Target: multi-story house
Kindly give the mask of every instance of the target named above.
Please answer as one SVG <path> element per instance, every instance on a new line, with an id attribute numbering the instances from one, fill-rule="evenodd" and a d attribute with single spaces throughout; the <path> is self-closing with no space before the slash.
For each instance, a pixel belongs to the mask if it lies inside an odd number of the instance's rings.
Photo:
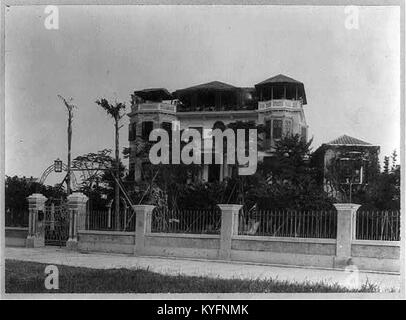
<path id="1" fill-rule="evenodd" d="M 163 88 L 146 89 L 134 92 L 132 99 L 131 111 L 128 115 L 130 119 L 129 131 L 130 153 L 129 166 L 135 180 L 143 179 L 143 165 L 147 164 L 149 159 L 137 156 L 137 136 L 147 140 L 151 131 L 155 128 L 171 129 L 172 121 L 180 121 L 180 129 L 193 128 L 203 133 L 203 129 L 225 128 L 228 124 L 239 121 L 252 121 L 268 128 L 262 140 L 263 145 L 261 154 L 258 159 L 271 156 L 276 142 L 284 136 L 298 134 L 307 140 L 307 127 L 303 106 L 307 104 L 305 91 L 303 83 L 281 74 L 263 81 L 252 87 L 238 87 L 217 81 L 211 82 L 177 90 L 171 94 Z M 202 164 L 200 178 L 205 181 L 221 181 L 232 174 L 229 165 L 225 164 Z"/>

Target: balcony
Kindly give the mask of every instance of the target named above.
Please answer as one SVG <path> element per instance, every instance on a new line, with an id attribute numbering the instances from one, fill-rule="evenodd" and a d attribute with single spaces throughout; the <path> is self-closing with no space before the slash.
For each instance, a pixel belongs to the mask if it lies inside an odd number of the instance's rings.
<path id="1" fill-rule="evenodd" d="M 282 99 L 278 100 L 260 101 L 258 103 L 258 110 L 261 111 L 274 108 L 293 108 L 297 109 L 302 107 L 302 102 L 299 100 L 291 100 Z"/>
<path id="2" fill-rule="evenodd" d="M 159 112 L 172 113 L 176 113 L 176 105 L 168 103 L 150 102 L 152 103 L 143 103 L 135 105 L 132 106 L 132 112 L 154 112 L 158 111 Z"/>

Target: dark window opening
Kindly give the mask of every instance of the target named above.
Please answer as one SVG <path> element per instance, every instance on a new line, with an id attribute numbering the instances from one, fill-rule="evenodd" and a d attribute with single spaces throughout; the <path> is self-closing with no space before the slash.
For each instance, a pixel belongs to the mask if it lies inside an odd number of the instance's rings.
<path id="1" fill-rule="evenodd" d="M 282 137 L 282 120 L 273 120 L 273 128 L 272 133 L 273 139 L 281 139 Z"/>
<path id="2" fill-rule="evenodd" d="M 287 136 L 291 136 L 292 132 L 292 121 L 290 120 L 286 120 L 285 123 L 285 135 Z"/>
<path id="3" fill-rule="evenodd" d="M 136 138 L 136 123 L 134 122 L 129 125 L 129 141 L 134 141 Z"/>
<path id="4" fill-rule="evenodd" d="M 215 182 L 220 180 L 220 164 L 210 164 L 208 170 L 208 182 Z"/>
<path id="5" fill-rule="evenodd" d="M 304 141 L 307 141 L 307 129 L 306 127 L 302 127 L 301 130 L 301 136 Z"/>
<path id="6" fill-rule="evenodd" d="M 172 123 L 170 122 L 162 122 L 161 127 L 163 129 L 168 132 L 169 136 L 171 134 L 172 130 Z"/>
<path id="7" fill-rule="evenodd" d="M 273 99 L 284 99 L 284 87 L 282 86 L 277 86 L 273 87 Z"/>
<path id="8" fill-rule="evenodd" d="M 270 139 L 271 137 L 271 120 L 267 120 L 265 123 L 266 137 L 266 139 Z"/>
<path id="9" fill-rule="evenodd" d="M 151 121 L 144 121 L 146 122 L 142 122 L 142 138 L 145 140 L 149 140 L 149 136 L 153 129 L 153 122 Z"/>

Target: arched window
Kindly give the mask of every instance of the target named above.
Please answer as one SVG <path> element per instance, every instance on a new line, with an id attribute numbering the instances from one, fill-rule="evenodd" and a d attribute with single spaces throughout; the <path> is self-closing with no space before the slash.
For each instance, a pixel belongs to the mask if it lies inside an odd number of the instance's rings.
<path id="1" fill-rule="evenodd" d="M 223 131 L 227 128 L 226 127 L 225 124 L 221 121 L 216 121 L 213 126 L 213 130 L 215 129 L 219 129 Z"/>

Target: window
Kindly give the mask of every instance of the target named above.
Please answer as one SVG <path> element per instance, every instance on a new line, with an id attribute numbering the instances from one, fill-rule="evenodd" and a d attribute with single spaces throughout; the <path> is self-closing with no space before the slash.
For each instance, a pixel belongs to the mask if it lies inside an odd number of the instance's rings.
<path id="1" fill-rule="evenodd" d="M 172 139 L 172 123 L 170 122 L 162 122 L 161 124 L 161 128 L 165 130 L 168 134 L 169 139 L 169 143 L 171 143 Z"/>
<path id="2" fill-rule="evenodd" d="M 188 129 L 193 129 L 199 132 L 201 139 L 199 140 L 195 140 L 194 142 L 196 147 L 197 147 L 201 150 L 202 150 L 203 142 L 203 127 L 194 127 L 190 126 L 192 127 L 188 127 Z M 191 136 L 187 142 L 187 143 L 191 141 L 193 141 L 192 140 Z"/>
<path id="3" fill-rule="evenodd" d="M 153 122 L 151 121 L 144 121 L 146 122 L 142 122 L 142 138 L 145 140 L 149 140 L 149 135 L 153 129 Z"/>
<path id="4" fill-rule="evenodd" d="M 265 121 L 266 139 L 270 139 L 271 137 L 271 120 L 266 120 L 268 121 Z"/>
<path id="5" fill-rule="evenodd" d="M 161 127 L 163 129 L 168 132 L 169 136 L 171 134 L 172 130 L 172 123 L 170 122 L 162 122 Z"/>
<path id="6" fill-rule="evenodd" d="M 136 123 L 134 122 L 129 125 L 129 136 L 128 140 L 130 141 L 134 141 L 136 137 Z"/>
<path id="7" fill-rule="evenodd" d="M 292 133 L 292 120 L 285 120 L 285 128 L 284 132 L 286 136 L 290 136 Z"/>
<path id="8" fill-rule="evenodd" d="M 281 139 L 282 137 L 282 120 L 273 120 L 273 124 L 272 133 L 273 139 Z"/>
<path id="9" fill-rule="evenodd" d="M 345 158 L 341 159 L 340 158 L 339 167 L 339 172 L 341 183 L 349 183 L 358 184 L 362 183 L 362 172 L 363 170 L 361 162 L 356 160 Z"/>
<path id="10" fill-rule="evenodd" d="M 203 131 L 203 127 L 188 127 L 189 129 L 193 129 L 198 131 L 201 137 L 202 137 Z"/>
<path id="11" fill-rule="evenodd" d="M 301 127 L 301 138 L 305 141 L 307 141 L 307 128 L 305 127 Z"/>

